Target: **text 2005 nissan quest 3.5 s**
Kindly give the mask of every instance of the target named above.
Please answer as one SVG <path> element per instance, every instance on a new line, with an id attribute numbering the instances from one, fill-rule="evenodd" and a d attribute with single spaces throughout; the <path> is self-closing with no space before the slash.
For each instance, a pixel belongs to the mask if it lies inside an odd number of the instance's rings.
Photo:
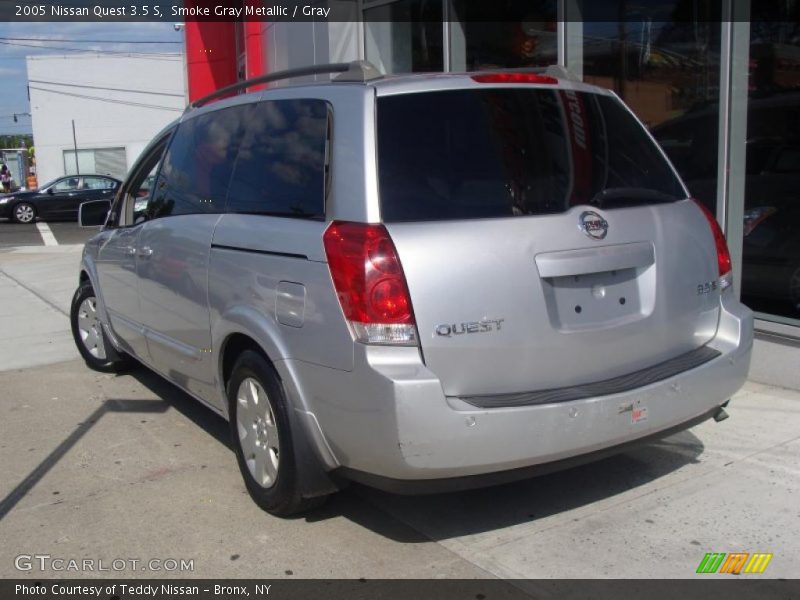
<path id="1" fill-rule="evenodd" d="M 722 408 L 747 378 L 752 344 L 752 312 L 736 300 L 726 240 L 712 215 L 692 198 L 664 154 L 632 112 L 611 92 L 574 81 L 564 71 L 381 76 L 367 62 L 312 67 L 259 78 L 248 83 L 323 72 L 334 73 L 329 82 L 279 87 L 209 102 L 236 90 L 227 88 L 193 104 L 146 149 L 112 203 L 84 203 L 80 222 L 105 227 L 85 245 L 71 323 L 79 350 L 91 368 L 116 369 L 135 358 L 228 419 L 239 466 L 251 498 L 270 514 L 285 515 L 309 509 L 350 479 L 390 491 L 419 493 L 488 485 L 591 460 L 726 414 Z"/>

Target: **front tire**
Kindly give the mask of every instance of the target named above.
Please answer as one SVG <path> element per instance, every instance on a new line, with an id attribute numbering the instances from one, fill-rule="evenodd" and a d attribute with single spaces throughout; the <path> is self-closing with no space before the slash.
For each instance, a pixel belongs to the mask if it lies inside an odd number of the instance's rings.
<path id="1" fill-rule="evenodd" d="M 94 370 L 104 372 L 117 372 L 129 366 L 130 358 L 121 356 L 118 352 L 112 353 L 109 349 L 109 342 L 97 314 L 97 300 L 93 289 L 90 283 L 86 282 L 79 286 L 72 299 L 70 318 L 72 333 L 78 350 L 88 366 Z M 111 360 L 110 356 L 120 356 Z"/>
<path id="2" fill-rule="evenodd" d="M 271 364 L 257 352 L 247 350 L 241 354 L 234 365 L 227 386 L 230 430 L 239 468 L 250 496 L 259 507 L 274 516 L 285 517 L 309 510 L 324 503 L 325 497 L 303 498 L 298 491 L 298 473 L 293 448 L 286 396 L 279 378 Z"/>
<path id="3" fill-rule="evenodd" d="M 36 215 L 36 209 L 32 204 L 25 202 L 20 202 L 13 209 L 13 220 L 18 223 L 27 224 L 34 222 Z"/>

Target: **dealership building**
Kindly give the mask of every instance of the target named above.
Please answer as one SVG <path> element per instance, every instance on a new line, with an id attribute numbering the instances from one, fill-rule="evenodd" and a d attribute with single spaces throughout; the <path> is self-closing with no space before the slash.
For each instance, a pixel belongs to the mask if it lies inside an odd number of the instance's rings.
<path id="1" fill-rule="evenodd" d="M 122 179 L 144 148 L 161 129 L 181 115 L 186 103 L 184 60 L 182 53 L 126 53 L 89 52 L 64 55 L 35 55 L 27 57 L 28 84 L 36 158 L 36 173 L 39 185 L 64 175 L 95 173 L 112 176 Z"/>

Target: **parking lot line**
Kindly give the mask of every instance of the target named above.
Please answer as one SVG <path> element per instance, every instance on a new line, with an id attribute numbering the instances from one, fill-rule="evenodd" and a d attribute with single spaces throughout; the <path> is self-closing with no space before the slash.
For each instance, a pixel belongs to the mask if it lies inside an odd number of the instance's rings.
<path id="1" fill-rule="evenodd" d="M 47 224 L 40 221 L 36 222 L 36 226 L 42 238 L 43 242 L 45 246 L 57 246 L 58 242 Z"/>

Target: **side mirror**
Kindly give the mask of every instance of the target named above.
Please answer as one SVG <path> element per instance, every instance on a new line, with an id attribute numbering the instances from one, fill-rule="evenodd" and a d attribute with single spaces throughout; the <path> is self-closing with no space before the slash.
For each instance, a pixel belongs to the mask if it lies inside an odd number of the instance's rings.
<path id="1" fill-rule="evenodd" d="M 52 187 L 47 189 L 47 193 L 50 195 L 53 195 L 54 193 L 54 191 Z"/>
<path id="2" fill-rule="evenodd" d="M 98 227 L 104 225 L 111 207 L 111 202 L 108 200 L 98 200 L 83 203 L 79 205 L 78 220 L 80 227 Z"/>

